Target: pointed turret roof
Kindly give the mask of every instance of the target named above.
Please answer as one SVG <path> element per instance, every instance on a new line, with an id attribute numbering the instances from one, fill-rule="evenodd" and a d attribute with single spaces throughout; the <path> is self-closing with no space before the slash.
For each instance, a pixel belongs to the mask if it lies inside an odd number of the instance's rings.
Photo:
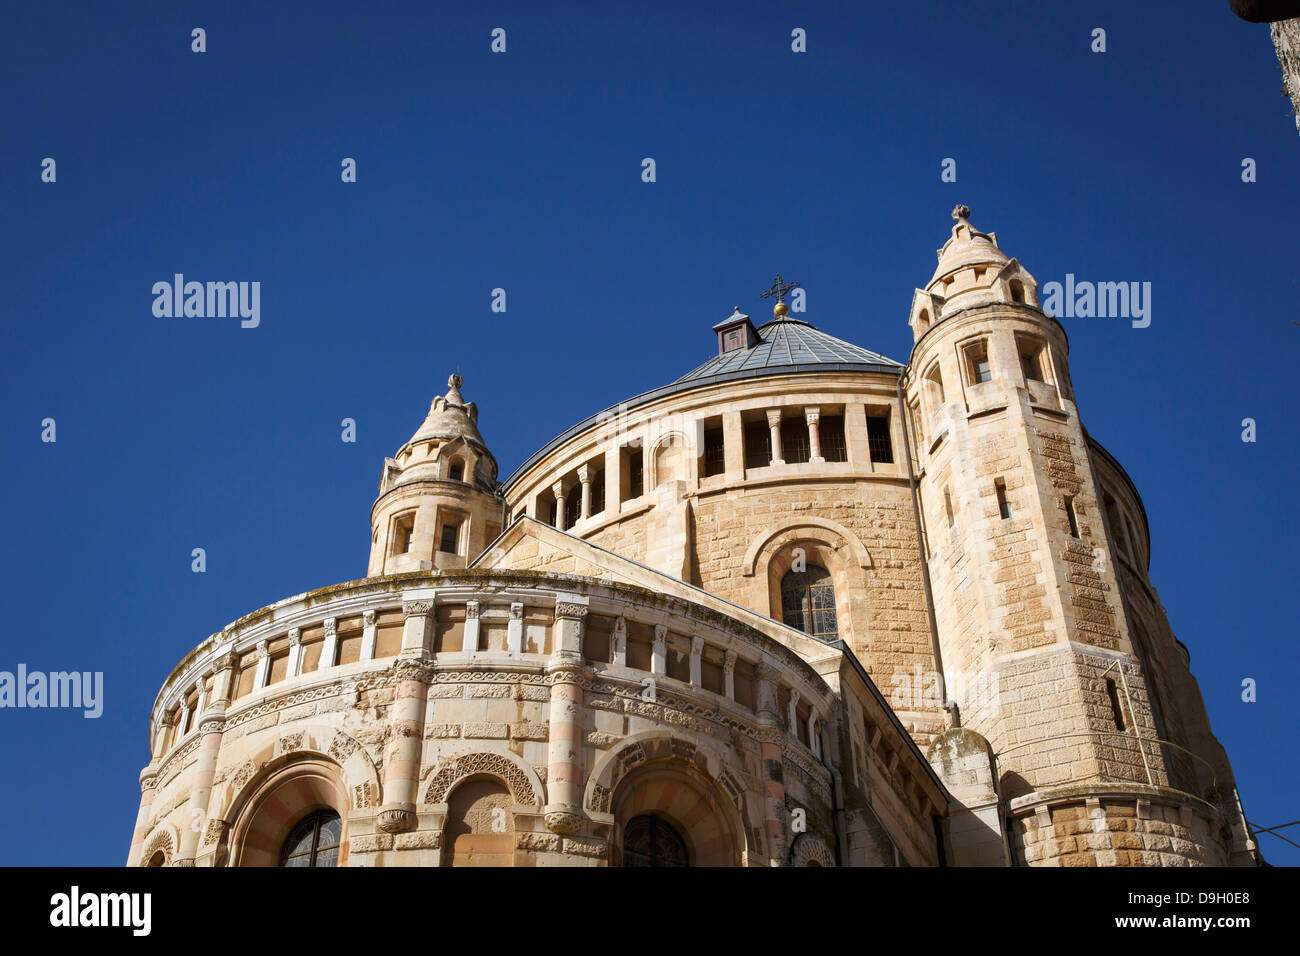
<path id="1" fill-rule="evenodd" d="M 1002 265 L 1009 261 L 1008 256 L 998 247 L 996 233 L 982 233 L 969 222 L 970 208 L 964 205 L 958 205 L 951 215 L 957 221 L 949 238 L 941 249 L 937 250 L 938 266 L 927 287 L 931 286 L 942 277 L 959 269 L 975 265 Z"/>
<path id="2" fill-rule="evenodd" d="M 427 417 L 407 444 L 432 439 L 447 440 L 463 437 L 486 449 L 485 443 L 477 428 L 477 408 L 474 402 L 465 403 L 458 388 L 464 382 L 460 375 L 452 374 L 448 380 L 447 394 L 433 398 Z"/>

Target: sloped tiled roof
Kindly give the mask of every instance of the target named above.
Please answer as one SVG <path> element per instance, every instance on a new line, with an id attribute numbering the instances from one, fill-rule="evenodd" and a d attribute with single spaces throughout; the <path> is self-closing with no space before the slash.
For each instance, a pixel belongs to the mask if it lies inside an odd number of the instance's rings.
<path id="1" fill-rule="evenodd" d="M 844 341 L 820 331 L 806 322 L 785 317 L 772 320 L 756 330 L 762 342 L 752 348 L 737 348 L 713 358 L 676 380 L 675 384 L 743 372 L 758 374 L 783 368 L 812 366 L 832 370 L 843 367 L 878 367 L 902 368 L 901 364 L 882 355 Z"/>

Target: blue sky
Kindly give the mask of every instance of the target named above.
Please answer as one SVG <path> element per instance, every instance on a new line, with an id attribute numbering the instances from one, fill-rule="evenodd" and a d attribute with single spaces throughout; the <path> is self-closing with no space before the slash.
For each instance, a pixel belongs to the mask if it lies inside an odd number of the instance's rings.
<path id="1" fill-rule="evenodd" d="M 195 644 L 241 614 L 303 590 L 364 576 L 380 464 L 412 433 L 454 370 L 505 473 L 572 422 L 696 367 L 716 348 L 710 327 L 737 306 L 760 318 L 770 306 L 756 296 L 778 271 L 807 287 L 808 319 L 829 333 L 906 361 L 911 291 L 929 279 L 958 201 L 1040 280 L 1151 281 L 1152 325 L 1137 330 L 1121 319 L 1067 319 L 1073 378 L 1084 424 L 1123 463 L 1144 496 L 1154 538 L 1151 573 L 1233 763 L 1249 819 L 1264 827 L 1300 818 L 1296 753 L 1295 472 L 1299 462 L 1295 389 L 1300 330 L 1300 264 L 1294 227 L 1300 146 L 1266 28 L 1237 21 L 1224 3 L 991 4 L 593 4 L 312 4 L 310 12 L 275 12 L 260 4 L 26 4 L 9 12 L 0 39 L 0 251 L 3 255 L 4 616 L 0 669 L 104 671 L 104 716 L 92 721 L 70 711 L 0 710 L 0 864 L 124 862 L 138 803 L 149 711 L 163 678 Z M 178 272 L 197 280 L 261 282 L 261 323 L 153 316 L 151 287 Z M 1300 863 L 1300 852 L 1262 836 L 1272 863 Z M 492 28 L 507 29 L 507 54 L 488 52 Z M 1089 52 L 1092 28 L 1107 30 L 1107 53 Z M 340 182 L 342 158 L 357 159 L 358 182 Z M 507 313 L 490 312 L 491 289 L 507 289 Z M 807 30 L 807 54 L 790 52 L 792 28 Z M 192 548 L 207 549 L 207 573 L 190 572 Z M 193 27 L 207 30 L 207 53 L 189 51 Z M 340 442 L 342 418 L 357 420 L 357 443 Z M 939 181 L 944 157 L 957 159 L 957 183 Z M 42 158 L 57 160 L 57 182 L 40 182 Z M 1258 442 L 1240 441 L 1244 417 L 1257 419 Z M 42 419 L 56 419 L 57 443 L 40 442 Z M 642 158 L 656 159 L 657 183 L 641 182 Z M 1258 182 L 1241 182 L 1242 158 L 1257 161 Z M 1245 677 L 1258 681 L 1258 702 L 1240 701 Z"/>

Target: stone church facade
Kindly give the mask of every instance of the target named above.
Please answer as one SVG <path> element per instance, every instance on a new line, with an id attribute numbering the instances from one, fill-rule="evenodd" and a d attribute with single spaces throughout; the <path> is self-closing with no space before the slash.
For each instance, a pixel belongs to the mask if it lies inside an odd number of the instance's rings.
<path id="1" fill-rule="evenodd" d="M 772 320 L 758 327 L 738 310 L 713 327 L 715 355 L 679 379 L 576 424 L 502 479 L 458 375 L 381 474 L 366 578 L 294 596 L 234 621 L 189 652 L 161 687 L 149 725 L 151 751 L 129 858 L 130 865 L 599 866 L 1253 865 L 1259 862 L 1225 752 L 1213 736 L 1186 649 L 1173 635 L 1147 571 L 1150 545 L 1142 500 L 1121 466 L 1084 428 L 1071 388 L 1065 330 L 1040 308 L 1034 278 L 960 207 L 932 279 L 912 297 L 913 353 L 905 365 L 827 334 L 777 301 Z"/>

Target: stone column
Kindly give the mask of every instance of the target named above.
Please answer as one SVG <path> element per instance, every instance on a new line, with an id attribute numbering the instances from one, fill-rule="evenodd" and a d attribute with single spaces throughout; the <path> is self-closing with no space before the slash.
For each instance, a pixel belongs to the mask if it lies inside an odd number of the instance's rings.
<path id="1" fill-rule="evenodd" d="M 128 859 L 128 865 L 139 865 L 145 862 L 140 859 L 143 848 L 143 842 L 148 834 L 151 807 L 156 792 L 158 761 L 154 758 L 140 774 L 141 798 Z"/>
<path id="2" fill-rule="evenodd" d="M 296 627 L 289 630 L 288 634 L 289 644 L 289 653 L 286 670 L 286 680 L 292 679 L 301 675 L 302 659 L 301 636 L 301 630 Z"/>
<path id="3" fill-rule="evenodd" d="M 735 700 L 734 677 L 735 667 L 737 656 L 736 651 L 728 649 L 725 654 L 723 667 L 724 683 L 724 695 L 730 700 Z"/>
<path id="4" fill-rule="evenodd" d="M 544 809 L 544 819 L 549 830 L 561 834 L 572 834 L 581 827 L 585 819 L 581 804 L 583 731 L 582 722 L 583 698 L 582 682 L 587 674 L 582 651 L 583 631 L 588 609 L 585 604 L 561 601 L 556 605 L 555 642 L 547 672 L 551 679 L 547 784 L 548 803 Z"/>
<path id="5" fill-rule="evenodd" d="M 593 470 L 590 464 L 584 464 L 578 468 L 578 476 L 581 484 L 580 519 L 585 519 L 590 517 L 592 481 L 594 477 Z"/>
<path id="6" fill-rule="evenodd" d="M 611 663 L 616 666 L 626 667 L 626 643 L 627 639 L 626 620 L 624 616 L 620 615 L 615 620 L 613 632 L 611 636 Z"/>
<path id="7" fill-rule="evenodd" d="M 234 658 L 232 653 L 228 652 L 214 663 L 214 679 L 211 705 L 199 711 L 196 718 L 201 736 L 191 788 L 188 809 L 180 827 L 180 845 L 172 864 L 179 866 L 193 866 L 200 839 L 207 826 L 208 807 L 222 740 L 225 720 L 233 677 Z"/>
<path id="8" fill-rule="evenodd" d="M 800 699 L 800 696 L 797 690 L 791 688 L 787 711 L 787 726 L 790 734 L 797 739 L 799 738 L 799 730 L 797 714 L 797 706 Z"/>
<path id="9" fill-rule="evenodd" d="M 703 638 L 696 636 L 691 638 L 689 681 L 692 686 L 702 687 L 701 657 L 704 645 Z"/>
<path id="10" fill-rule="evenodd" d="M 821 453 L 819 428 L 820 408 L 816 406 L 811 406 L 804 409 L 806 423 L 809 431 L 810 449 L 810 463 L 824 463 L 825 460 Z"/>
<path id="11" fill-rule="evenodd" d="M 651 673 L 657 675 L 666 675 L 666 642 L 667 626 L 660 624 L 655 626 L 654 633 L 654 638 L 652 646 Z"/>
<path id="12" fill-rule="evenodd" d="M 756 684 L 756 709 L 758 714 L 760 750 L 763 765 L 765 826 L 769 865 L 776 866 L 784 865 L 788 843 L 787 832 L 788 823 L 783 782 L 783 742 L 785 735 L 779 725 L 778 706 L 778 688 L 781 671 L 766 660 L 761 660 L 755 668 Z"/>
<path id="13" fill-rule="evenodd" d="M 167 749 L 168 738 L 172 731 L 173 725 L 164 718 L 159 724 L 152 743 L 152 762 L 156 763 L 161 760 Z"/>
<path id="14" fill-rule="evenodd" d="M 462 650 L 476 652 L 480 649 L 480 606 L 477 600 L 466 601 L 466 618 L 463 631 Z"/>
<path id="15" fill-rule="evenodd" d="M 257 642 L 256 649 L 258 661 L 252 691 L 255 693 L 267 686 L 270 669 L 270 662 L 267 640 Z"/>
<path id="16" fill-rule="evenodd" d="M 318 669 L 323 670 L 335 666 L 337 658 L 337 619 L 332 617 L 325 620 L 323 624 L 324 630 L 324 642 Z"/>
<path id="17" fill-rule="evenodd" d="M 363 662 L 373 660 L 377 638 L 376 619 L 376 613 L 373 609 L 363 612 L 363 632 L 360 658 Z"/>
<path id="18" fill-rule="evenodd" d="M 176 726 L 177 730 L 175 742 L 179 742 L 181 738 L 187 731 L 187 724 L 190 713 L 188 704 L 184 698 L 182 698 Z"/>
<path id="19" fill-rule="evenodd" d="M 377 828 L 384 832 L 393 833 L 414 829 L 417 820 L 415 811 L 429 683 L 432 679 L 433 599 L 403 601 L 405 620 L 402 649 L 393 669 L 398 683 L 390 713 L 389 737 L 384 764 L 384 801 L 377 817 Z"/>
<path id="20" fill-rule="evenodd" d="M 552 486 L 552 491 L 557 503 L 555 527 L 562 530 L 565 525 L 565 509 L 566 505 L 564 493 L 565 487 L 563 481 L 557 481 Z"/>
<path id="21" fill-rule="evenodd" d="M 820 758 L 821 754 L 821 747 L 820 736 L 817 726 L 817 716 L 815 711 L 810 713 L 807 723 L 807 731 L 809 735 L 810 746 L 814 755 Z"/>
<path id="22" fill-rule="evenodd" d="M 770 431 L 771 455 L 771 465 L 785 464 L 782 454 L 780 427 L 782 414 L 778 408 L 766 411 L 766 416 Z"/>
<path id="23" fill-rule="evenodd" d="M 507 626 L 507 652 L 516 656 L 522 654 L 524 645 L 523 640 L 523 626 L 524 606 L 522 602 L 512 602 L 510 606 L 510 616 Z"/>

